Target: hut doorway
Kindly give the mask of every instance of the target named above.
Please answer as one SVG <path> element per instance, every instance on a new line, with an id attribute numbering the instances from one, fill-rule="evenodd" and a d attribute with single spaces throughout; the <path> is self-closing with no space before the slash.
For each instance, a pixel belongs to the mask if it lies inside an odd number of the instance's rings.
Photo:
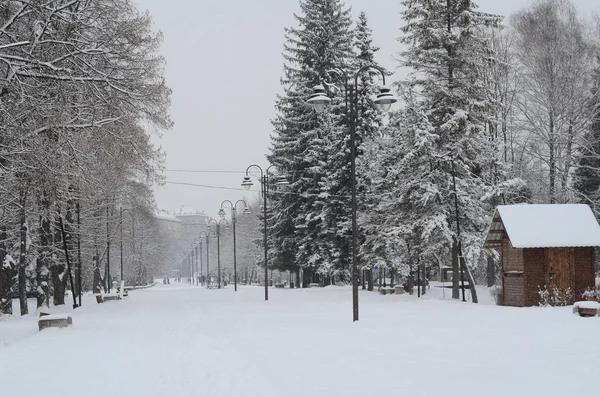
<path id="1" fill-rule="evenodd" d="M 546 280 L 547 286 L 557 287 L 560 291 L 566 291 L 569 287 L 573 292 L 575 288 L 574 282 L 575 278 L 574 265 L 574 248 L 549 248 L 545 250 L 546 254 L 545 262 L 547 265 Z"/>

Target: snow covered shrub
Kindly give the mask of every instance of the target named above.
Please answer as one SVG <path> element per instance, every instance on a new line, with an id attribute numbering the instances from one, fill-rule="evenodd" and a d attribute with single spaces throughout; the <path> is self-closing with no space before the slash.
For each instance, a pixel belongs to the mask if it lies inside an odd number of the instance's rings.
<path id="1" fill-rule="evenodd" d="M 543 307 L 550 306 L 568 306 L 573 297 L 573 294 L 571 288 L 567 288 L 566 290 L 562 290 L 555 286 L 551 286 L 550 291 L 545 285 L 544 288 L 540 288 L 538 292 L 540 296 L 540 300 L 539 305 Z"/>
<path id="2" fill-rule="evenodd" d="M 494 299 L 496 305 L 502 306 L 503 304 L 502 297 L 503 299 L 503 292 L 502 285 L 497 285 L 497 284 L 489 288 L 490 294 Z"/>
<path id="3" fill-rule="evenodd" d="M 582 298 L 587 300 L 596 299 L 600 299 L 600 289 L 589 288 L 589 286 L 582 294 Z"/>

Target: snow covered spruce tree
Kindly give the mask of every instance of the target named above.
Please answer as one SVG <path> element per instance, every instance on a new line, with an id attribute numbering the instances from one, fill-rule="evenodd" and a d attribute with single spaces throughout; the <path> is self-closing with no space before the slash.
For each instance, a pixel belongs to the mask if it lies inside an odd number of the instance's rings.
<path id="1" fill-rule="evenodd" d="M 407 139 L 414 142 L 405 146 L 404 158 L 399 162 L 397 192 L 392 196 L 409 207 L 410 211 L 400 211 L 396 223 L 402 232 L 412 236 L 413 247 L 423 255 L 431 249 L 429 240 L 433 235 L 444 240 L 446 253 L 452 252 L 454 283 L 453 297 L 458 298 L 458 270 L 463 271 L 470 284 L 473 301 L 478 301 L 470 268 L 476 265 L 482 243 L 483 231 L 491 213 L 491 206 L 482 199 L 493 195 L 495 187 L 491 171 L 498 163 L 486 129 L 494 112 L 486 96 L 485 88 L 481 78 L 481 63 L 489 61 L 493 54 L 487 42 L 478 35 L 478 28 L 500 24 L 500 17 L 476 11 L 477 6 L 471 0 L 405 0 L 403 15 L 406 23 L 400 41 L 409 48 L 401 54 L 403 63 L 414 70 L 411 82 L 417 96 L 414 106 L 406 111 L 415 122 L 407 132 Z M 425 217 L 410 215 L 415 208 L 429 214 Z"/>
<path id="2" fill-rule="evenodd" d="M 359 215 L 359 233 L 361 266 L 365 272 L 367 280 L 372 280 L 372 270 L 376 263 L 383 263 L 394 270 L 396 263 L 392 259 L 394 255 L 389 255 L 389 243 L 381 232 L 380 224 L 383 221 L 373 209 L 374 204 L 379 201 L 373 188 L 373 179 L 377 171 L 376 160 L 386 137 L 381 133 L 384 122 L 383 114 L 374 104 L 371 98 L 377 91 L 374 83 L 382 77 L 378 74 L 363 74 L 359 79 L 362 89 L 359 96 L 358 110 L 357 141 L 357 180 Z M 354 42 L 354 50 L 355 54 L 353 70 L 358 70 L 363 67 L 370 66 L 382 68 L 375 60 L 375 55 L 380 48 L 373 44 L 372 32 L 365 12 L 361 12 L 355 27 Z M 366 236 L 370 236 L 369 243 L 365 244 Z M 348 224 L 349 234 L 352 225 Z M 373 284 L 369 282 L 369 290 Z M 375 242 L 379 236 L 379 241 Z"/>
<path id="3" fill-rule="evenodd" d="M 346 129 L 343 124 L 344 102 L 338 95 L 333 99 L 330 113 L 318 116 L 306 102 L 308 92 L 316 85 L 321 83 L 326 71 L 335 68 L 344 68 L 348 73 L 352 64 L 352 37 L 350 12 L 340 0 L 302 0 L 300 4 L 301 14 L 295 15 L 299 27 L 286 29 L 284 76 L 281 81 L 286 91 L 276 99 L 276 107 L 279 113 L 268 158 L 290 181 L 288 192 L 270 196 L 274 210 L 271 229 L 273 262 L 279 269 L 296 271 L 302 267 L 304 276 L 303 285 L 317 280 L 317 271 L 340 271 L 349 265 L 349 238 L 345 223 L 349 216 L 348 185 L 343 184 L 349 179 L 344 173 L 348 164 L 339 160 L 340 155 L 345 156 L 347 146 Z"/>
<path id="4" fill-rule="evenodd" d="M 372 197 L 369 208 L 367 231 L 364 248 L 375 261 L 383 261 L 397 270 L 399 275 L 407 277 L 420 266 L 437 262 L 437 258 L 448 253 L 448 236 L 452 234 L 448 218 L 448 208 L 444 205 L 448 192 L 446 188 L 448 178 L 444 170 L 437 166 L 438 160 L 436 146 L 439 138 L 424 111 L 417 108 L 413 93 L 408 89 L 400 89 L 405 103 L 405 108 L 393 113 L 390 124 L 385 130 L 386 134 L 380 141 L 377 154 L 372 160 L 370 173 Z"/>

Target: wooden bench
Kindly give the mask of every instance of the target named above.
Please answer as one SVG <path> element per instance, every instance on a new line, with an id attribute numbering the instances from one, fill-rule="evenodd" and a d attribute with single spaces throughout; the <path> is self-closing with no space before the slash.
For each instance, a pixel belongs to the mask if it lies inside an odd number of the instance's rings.
<path id="1" fill-rule="evenodd" d="M 285 288 L 285 285 L 282 283 L 276 283 L 275 286 L 275 288 Z"/>
<path id="2" fill-rule="evenodd" d="M 107 301 L 116 300 L 120 300 L 121 298 L 119 294 L 99 294 L 97 295 L 96 296 L 96 300 L 98 304 L 101 303 L 103 303 Z"/>
<path id="3" fill-rule="evenodd" d="M 396 292 L 396 291 L 395 287 L 382 287 L 380 288 L 379 289 L 379 293 L 383 295 L 391 294 L 395 294 Z"/>
<path id="4" fill-rule="evenodd" d="M 114 294 L 110 293 L 112 294 L 105 294 L 103 295 L 103 299 L 106 303 L 106 301 L 116 300 L 120 300 L 121 298 L 119 294 Z"/>
<path id="5" fill-rule="evenodd" d="M 307 286 L 310 288 L 317 288 L 321 287 L 321 285 L 317 283 L 311 283 Z"/>
<path id="6" fill-rule="evenodd" d="M 55 315 L 45 315 L 39 318 L 38 323 L 39 332 L 40 331 L 46 328 L 65 328 L 72 325 L 72 317 L 66 315 L 60 314 Z"/>
<path id="7" fill-rule="evenodd" d="M 577 314 L 582 317 L 593 317 L 597 316 L 600 317 L 600 303 L 593 301 L 581 301 L 579 302 L 575 302 L 573 308 L 573 314 Z"/>

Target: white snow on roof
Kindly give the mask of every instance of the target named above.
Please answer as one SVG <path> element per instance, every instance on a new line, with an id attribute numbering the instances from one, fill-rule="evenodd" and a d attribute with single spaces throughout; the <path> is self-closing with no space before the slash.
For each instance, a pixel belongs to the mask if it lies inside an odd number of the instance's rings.
<path id="1" fill-rule="evenodd" d="M 181 206 L 176 214 L 177 216 L 194 215 L 201 215 L 202 213 L 197 208 L 189 206 Z"/>
<path id="2" fill-rule="evenodd" d="M 498 206 L 497 210 L 501 218 L 512 245 L 515 248 L 567 247 L 593 247 L 600 246 L 600 227 L 588 205 L 582 204 L 520 204 L 514 205 Z"/>
<path id="3" fill-rule="evenodd" d="M 156 218 L 158 219 L 167 220 L 169 221 L 181 223 L 181 220 L 180 220 L 174 216 L 164 211 L 158 211 L 155 215 Z"/>

